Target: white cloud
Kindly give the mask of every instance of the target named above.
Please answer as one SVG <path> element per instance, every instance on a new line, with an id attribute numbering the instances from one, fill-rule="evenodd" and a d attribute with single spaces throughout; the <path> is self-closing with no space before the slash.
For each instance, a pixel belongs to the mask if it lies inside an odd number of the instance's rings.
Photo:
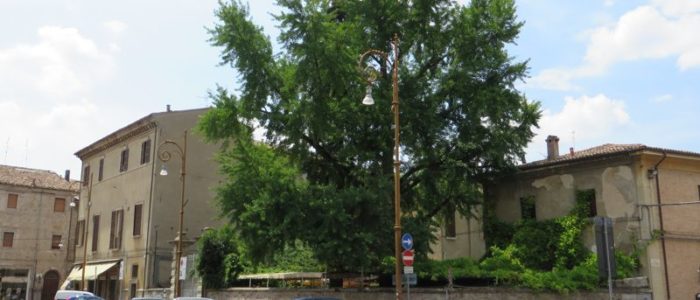
<path id="1" fill-rule="evenodd" d="M 607 6 L 613 6 L 615 2 L 614 0 L 604 0 L 604 5 Z"/>
<path id="2" fill-rule="evenodd" d="M 110 20 L 112 21 L 107 21 L 102 24 L 108 29 L 114 33 L 119 34 L 124 32 L 127 28 L 127 24 L 121 21 L 115 20 Z"/>
<path id="3" fill-rule="evenodd" d="M 39 42 L 31 45 L 21 44 L 10 48 L 0 49 L 0 79 L 4 84 L 6 89 L 0 91 L 0 97 L 26 97 L 28 93 L 41 92 L 41 97 L 56 101 L 71 97 L 76 93 L 82 93 L 89 90 L 91 82 L 109 76 L 114 66 L 112 57 L 99 49 L 93 41 L 82 36 L 77 29 L 48 26 L 40 28 L 37 32 Z"/>
<path id="4" fill-rule="evenodd" d="M 572 81 L 581 78 L 602 75 L 614 64 L 625 61 L 634 61 L 650 59 L 676 58 L 676 63 L 680 71 L 700 67 L 700 35 L 696 34 L 700 25 L 700 1 L 672 0 L 656 0 L 650 4 L 638 7 L 625 13 L 614 24 L 602 26 L 586 31 L 587 37 L 587 49 L 581 65 L 573 68 L 554 68 L 544 70 L 530 81 L 534 87 L 558 90 L 575 90 L 576 86 Z"/>
<path id="5" fill-rule="evenodd" d="M 612 99 L 602 93 L 594 96 L 582 96 L 578 98 L 566 97 L 564 106 L 560 112 L 545 110 L 540 121 L 540 128 L 536 130 L 536 136 L 528 147 L 527 153 L 534 154 L 540 152 L 541 156 L 528 157 L 528 161 L 541 159 L 546 148 L 544 141 L 548 135 L 556 135 L 561 139 L 560 146 L 562 150 L 574 145 L 572 132 L 577 145 L 588 145 L 592 146 L 604 143 L 613 143 L 617 141 L 602 140 L 630 123 L 630 115 L 626 112 L 624 103 L 619 100 Z"/>
<path id="6" fill-rule="evenodd" d="M 671 101 L 673 98 L 673 96 L 669 94 L 663 94 L 665 95 L 660 95 L 656 97 L 655 97 L 651 100 L 656 103 L 662 103 Z"/>
<path id="7" fill-rule="evenodd" d="M 84 127 L 98 128 L 100 123 L 95 102 L 96 86 L 112 78 L 115 68 L 115 62 L 108 49 L 99 46 L 92 40 L 84 36 L 75 28 L 52 26 L 38 28 L 36 42 L 32 43 L 17 44 L 0 49 L 0 119 L 0 152 L 2 152 L 0 163 L 51 169 L 57 172 L 73 166 L 56 165 L 56 157 L 71 157 L 76 143 L 86 144 L 84 137 L 76 133 L 84 131 Z M 36 155 L 32 154 L 47 153 L 48 149 L 54 156 Z"/>

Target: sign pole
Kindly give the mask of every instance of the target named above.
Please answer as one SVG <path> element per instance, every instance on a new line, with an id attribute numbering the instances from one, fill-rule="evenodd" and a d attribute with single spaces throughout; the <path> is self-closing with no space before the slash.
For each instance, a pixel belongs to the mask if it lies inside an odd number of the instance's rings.
<path id="1" fill-rule="evenodd" d="M 605 240 L 605 247 L 606 259 L 608 275 L 608 283 L 609 299 L 612 300 L 613 298 L 612 275 L 611 265 L 610 250 L 608 231 L 608 224 L 610 220 L 611 219 L 604 219 L 603 225 L 603 229 Z"/>

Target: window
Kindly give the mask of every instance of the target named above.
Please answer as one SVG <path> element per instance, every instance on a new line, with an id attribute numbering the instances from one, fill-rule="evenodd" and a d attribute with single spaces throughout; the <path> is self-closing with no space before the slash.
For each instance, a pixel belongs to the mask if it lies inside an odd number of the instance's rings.
<path id="1" fill-rule="evenodd" d="M 586 203 L 587 209 L 588 207 L 587 217 L 592 217 L 590 218 L 597 216 L 597 210 L 596 203 L 595 190 L 593 189 L 589 189 L 587 190 L 583 190 L 578 192 L 577 195 L 577 201 L 585 201 Z"/>
<path id="2" fill-rule="evenodd" d="M 136 293 L 137 287 L 136 283 L 131 283 L 130 286 L 130 298 L 133 299 L 136 297 Z"/>
<path id="3" fill-rule="evenodd" d="M 698 185 L 698 190 L 699 200 L 700 198 L 700 185 Z"/>
<path id="4" fill-rule="evenodd" d="M 140 163 L 143 164 L 150 162 L 151 140 L 147 140 L 143 142 L 141 146 L 141 158 Z"/>
<path id="5" fill-rule="evenodd" d="M 138 266 L 137 264 L 133 264 L 131 267 L 131 277 L 132 279 L 136 279 L 138 276 Z"/>
<path id="6" fill-rule="evenodd" d="M 54 205 L 54 212 L 64 212 L 65 210 L 65 198 L 55 198 Z"/>
<path id="7" fill-rule="evenodd" d="M 99 225 L 100 217 L 99 215 L 95 215 L 94 217 L 93 215 L 93 227 L 92 242 L 92 246 L 91 250 L 93 251 L 97 251 L 97 247 L 99 230 Z"/>
<path id="8" fill-rule="evenodd" d="M 83 173 L 83 186 L 85 186 L 89 185 L 90 167 L 89 165 L 87 166 L 85 166 Z"/>
<path id="9" fill-rule="evenodd" d="M 122 150 L 121 154 L 120 165 L 120 172 L 123 172 L 128 170 L 129 148 Z"/>
<path id="10" fill-rule="evenodd" d="M 456 236 L 456 216 L 454 207 L 450 207 L 447 211 L 445 217 L 445 237 L 450 238 L 455 238 Z"/>
<path id="11" fill-rule="evenodd" d="M 103 179 L 104 162 L 104 158 L 101 158 L 99 162 L 98 177 L 98 181 L 102 181 Z"/>
<path id="12" fill-rule="evenodd" d="M 119 249 L 121 246 L 122 234 L 123 214 L 123 210 L 117 210 L 112 212 L 111 220 L 110 233 L 110 240 L 109 249 Z"/>
<path id="13" fill-rule="evenodd" d="M 14 233 L 12 232 L 4 232 L 3 235 L 3 247 L 11 248 L 13 245 Z"/>
<path id="14" fill-rule="evenodd" d="M 11 208 L 16 209 L 17 207 L 18 198 L 18 194 L 8 194 L 8 197 L 7 208 Z"/>
<path id="15" fill-rule="evenodd" d="M 76 237 L 75 240 L 75 246 L 79 246 L 83 245 L 84 241 L 83 240 L 84 236 L 85 224 L 85 220 L 79 220 L 76 227 L 75 232 Z"/>
<path id="16" fill-rule="evenodd" d="M 535 200 L 534 196 L 527 196 L 529 197 L 524 197 L 520 198 L 521 214 L 521 218 L 524 220 L 536 220 L 536 209 Z"/>
<path id="17" fill-rule="evenodd" d="M 142 213 L 142 204 L 138 204 L 134 206 L 133 231 L 133 236 L 140 236 L 141 234 Z"/>
<path id="18" fill-rule="evenodd" d="M 61 249 L 61 240 L 62 236 L 60 235 L 52 235 L 51 245 L 51 249 Z"/>

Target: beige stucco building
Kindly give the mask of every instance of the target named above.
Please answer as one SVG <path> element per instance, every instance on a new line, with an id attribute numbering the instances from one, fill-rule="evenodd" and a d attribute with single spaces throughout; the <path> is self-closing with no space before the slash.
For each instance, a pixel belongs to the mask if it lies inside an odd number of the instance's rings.
<path id="1" fill-rule="evenodd" d="M 559 155 L 558 137 L 551 136 L 547 139 L 548 147 L 548 158 L 519 166 L 519 173 L 485 188 L 485 200 L 494 204 L 495 214 L 501 220 L 515 222 L 523 217 L 522 199 L 534 197 L 534 214 L 538 221 L 566 215 L 574 207 L 576 190 L 593 190 L 595 194 L 594 212 L 596 216 L 605 216 L 613 219 L 615 248 L 630 251 L 634 244 L 645 249 L 640 258 L 642 275 L 647 277 L 655 299 L 694 299 L 696 293 L 700 293 L 700 154 L 689 152 L 650 147 L 639 144 L 608 144 L 580 151 L 571 150 L 564 155 Z M 584 243 L 590 249 L 594 249 L 594 235 L 592 225 L 584 234 Z"/>
<path id="2" fill-rule="evenodd" d="M 641 275 L 646 277 L 655 299 L 693 299 L 700 290 L 700 153 L 651 147 L 639 144 L 607 144 L 580 151 L 571 150 L 560 156 L 557 136 L 549 136 L 546 142 L 549 158 L 520 165 L 514 175 L 484 187 L 484 200 L 492 209 L 498 219 L 509 222 L 519 221 L 526 215 L 541 221 L 567 215 L 574 206 L 576 190 L 594 191 L 595 199 L 591 205 L 594 216 L 612 217 L 615 247 L 629 253 L 635 246 L 644 249 L 640 257 Z M 431 259 L 448 259 L 460 257 L 481 258 L 485 252 L 485 238 L 480 218 L 465 218 L 456 213 L 454 219 L 445 222 L 435 230 L 436 242 L 431 244 Z M 592 252 L 595 248 L 594 227 L 590 226 L 583 234 L 584 243 Z M 473 215 L 479 215 L 483 208 L 479 208 Z M 530 208 L 523 207 L 535 204 Z"/>
<path id="3" fill-rule="evenodd" d="M 476 259 L 483 257 L 486 252 L 483 229 L 481 219 L 473 216 L 481 216 L 481 209 L 477 205 L 472 212 L 472 216 L 468 218 L 457 212 L 451 212 L 451 218 L 447 218 L 447 221 L 440 222 L 440 226 L 435 228 L 433 232 L 436 240 L 430 244 L 430 252 L 428 255 L 429 259 L 440 260 L 453 259 L 463 257 L 468 257 Z"/>
<path id="4" fill-rule="evenodd" d="M 37 300 L 42 299 L 52 299 L 60 282 L 64 279 L 73 259 L 71 246 L 75 236 L 74 229 L 77 212 L 71 204 L 77 196 L 79 183 L 70 180 L 68 171 L 64 177 L 50 171 L 0 165 L 0 238 L 2 242 L 0 249 L 0 299 L 10 299 L 11 293 L 17 293 L 21 299 Z"/>
<path id="5" fill-rule="evenodd" d="M 217 166 L 213 156 L 218 146 L 205 143 L 193 130 L 199 118 L 207 109 L 172 111 L 168 108 L 167 112 L 153 113 L 114 132 L 78 151 L 76 155 L 81 159 L 83 167 L 81 197 L 77 227 L 79 233 L 76 250 L 76 263 L 70 278 L 75 288 L 82 289 L 83 271 L 81 267 L 84 256 L 87 263 L 85 270 L 86 288 L 108 300 L 125 299 L 142 295 L 145 289 L 170 287 L 173 256 L 173 240 L 177 237 L 182 183 L 180 176 L 182 157 L 186 157 L 185 187 L 184 240 L 192 240 L 199 236 L 204 228 L 218 225 L 217 214 L 212 203 L 214 195 L 213 187 L 218 183 Z M 166 150 L 172 155 L 167 163 L 168 176 L 159 175 L 163 165 L 158 155 Z M 189 264 L 183 272 L 189 274 L 193 266 Z M 188 140 L 185 147 L 185 130 Z"/>

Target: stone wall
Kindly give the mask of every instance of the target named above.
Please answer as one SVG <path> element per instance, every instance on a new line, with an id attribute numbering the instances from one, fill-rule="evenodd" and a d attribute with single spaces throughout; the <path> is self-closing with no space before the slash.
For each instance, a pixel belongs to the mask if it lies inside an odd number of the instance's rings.
<path id="1" fill-rule="evenodd" d="M 411 300 L 493 300 L 509 299 L 578 300 L 605 300 L 609 299 L 607 289 L 594 292 L 576 293 L 566 295 L 551 293 L 537 293 L 526 289 L 494 288 L 479 287 L 478 288 L 439 289 L 433 288 L 423 288 L 411 289 L 410 294 Z M 303 296 L 319 296 L 334 297 L 345 300 L 394 300 L 394 289 L 374 289 L 361 291 L 354 289 L 294 289 L 272 288 L 232 288 L 224 290 L 208 291 L 207 297 L 217 300 L 258 300 L 291 299 Z M 626 290 L 616 290 L 612 299 L 621 300 L 652 300 L 651 293 L 647 290 L 639 290 L 630 289 Z M 404 291 L 404 299 L 409 299 Z"/>

